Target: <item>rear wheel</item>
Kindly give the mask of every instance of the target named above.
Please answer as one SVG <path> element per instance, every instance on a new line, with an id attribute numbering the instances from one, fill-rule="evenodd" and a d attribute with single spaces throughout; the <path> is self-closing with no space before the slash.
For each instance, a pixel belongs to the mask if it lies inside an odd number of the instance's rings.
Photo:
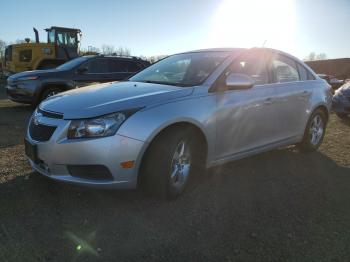
<path id="1" fill-rule="evenodd" d="M 327 118 L 325 114 L 322 110 L 316 110 L 311 116 L 309 120 L 305 131 L 303 140 L 299 145 L 299 149 L 304 152 L 311 152 L 317 150 L 322 143 L 325 134 L 327 122 Z"/>
<path id="2" fill-rule="evenodd" d="M 184 129 L 176 128 L 163 133 L 151 144 L 146 154 L 141 172 L 141 186 L 149 193 L 162 198 L 171 199 L 178 197 L 185 189 L 189 182 L 190 177 L 196 168 L 202 164 L 199 156 L 198 145 L 190 129 Z"/>

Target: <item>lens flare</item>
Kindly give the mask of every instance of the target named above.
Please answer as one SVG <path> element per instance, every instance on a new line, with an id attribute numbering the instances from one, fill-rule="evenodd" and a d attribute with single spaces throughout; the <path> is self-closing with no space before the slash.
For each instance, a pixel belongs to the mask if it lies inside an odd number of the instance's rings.
<path id="1" fill-rule="evenodd" d="M 265 42 L 265 46 L 283 50 L 287 52 L 293 52 L 295 48 L 295 5 L 294 0 L 224 0 L 219 6 L 212 19 L 208 42 L 210 47 L 261 47 Z"/>

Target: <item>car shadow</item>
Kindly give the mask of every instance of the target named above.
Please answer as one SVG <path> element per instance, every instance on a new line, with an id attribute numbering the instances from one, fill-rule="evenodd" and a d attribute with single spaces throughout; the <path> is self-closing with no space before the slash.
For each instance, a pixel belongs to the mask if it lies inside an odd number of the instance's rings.
<path id="1" fill-rule="evenodd" d="M 1 214 L 0 241 L 4 246 L 3 252 L 15 260 L 24 256 L 28 258 L 57 261 L 75 260 L 80 261 L 93 261 L 97 256 L 103 260 L 114 259 L 116 254 L 120 260 L 166 260 L 176 253 L 178 259 L 183 260 L 194 255 L 202 261 L 215 259 L 221 261 L 227 256 L 243 260 L 265 260 L 264 252 L 273 252 L 274 258 L 293 257 L 300 253 L 299 261 L 305 257 L 317 258 L 318 247 L 328 244 L 333 248 L 341 247 L 341 238 L 348 244 L 339 222 L 349 217 L 350 213 L 348 209 L 350 182 L 350 169 L 337 164 L 331 159 L 321 153 L 302 154 L 291 148 L 273 151 L 213 168 L 201 175 L 196 184 L 175 201 L 164 201 L 146 196 L 137 190 L 120 191 L 88 189 L 54 182 L 33 172 L 0 184 L 0 206 Z M 152 259 L 152 253 L 157 254 L 158 259 Z M 187 251 L 182 250 L 185 245 Z"/>

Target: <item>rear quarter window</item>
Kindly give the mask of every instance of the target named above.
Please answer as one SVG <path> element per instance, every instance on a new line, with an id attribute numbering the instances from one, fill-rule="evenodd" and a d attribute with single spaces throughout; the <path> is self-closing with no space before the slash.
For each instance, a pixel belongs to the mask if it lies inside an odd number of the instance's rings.
<path id="1" fill-rule="evenodd" d="M 314 76 L 312 75 L 310 71 L 306 69 L 303 65 L 299 64 L 297 64 L 300 78 L 301 81 L 314 80 L 315 80 Z"/>

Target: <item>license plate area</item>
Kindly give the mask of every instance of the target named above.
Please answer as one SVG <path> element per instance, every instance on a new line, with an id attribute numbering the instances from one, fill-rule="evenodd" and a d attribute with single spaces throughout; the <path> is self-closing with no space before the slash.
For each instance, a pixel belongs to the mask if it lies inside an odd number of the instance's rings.
<path id="1" fill-rule="evenodd" d="M 31 144 L 26 138 L 24 142 L 25 144 L 25 152 L 26 156 L 30 159 L 35 163 L 38 163 L 39 161 L 37 154 L 37 145 Z"/>

